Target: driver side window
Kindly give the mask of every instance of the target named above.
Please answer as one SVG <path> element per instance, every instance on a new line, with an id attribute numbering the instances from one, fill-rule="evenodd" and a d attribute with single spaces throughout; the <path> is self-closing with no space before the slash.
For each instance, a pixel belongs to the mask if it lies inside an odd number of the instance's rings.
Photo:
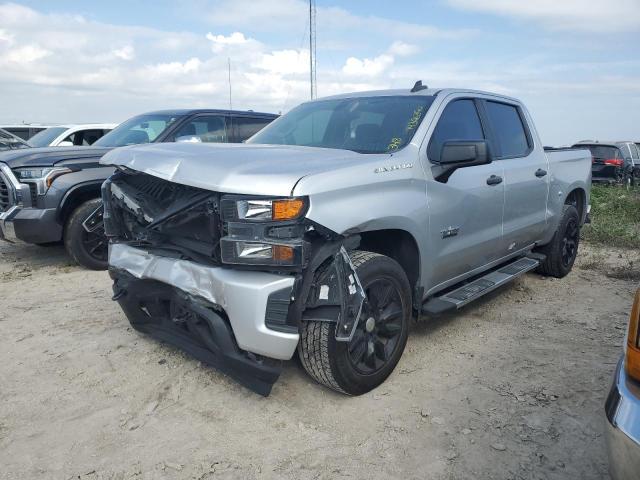
<path id="1" fill-rule="evenodd" d="M 427 152 L 428 156 L 431 161 L 438 162 L 440 158 L 442 147 L 446 141 L 475 141 L 484 140 L 485 138 L 480 120 L 474 101 L 470 99 L 461 99 L 453 101 L 446 106 L 439 120 L 431 137 Z"/>

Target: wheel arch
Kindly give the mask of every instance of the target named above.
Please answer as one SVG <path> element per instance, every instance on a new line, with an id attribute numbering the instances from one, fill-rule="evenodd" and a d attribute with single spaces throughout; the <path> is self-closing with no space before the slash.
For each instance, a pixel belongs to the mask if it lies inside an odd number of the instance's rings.
<path id="1" fill-rule="evenodd" d="M 420 283 L 420 250 L 417 242 L 415 238 L 410 232 L 400 229 L 382 229 L 362 232 L 359 232 L 360 238 L 360 244 L 359 249 L 375 252 L 389 257 L 398 262 L 405 272 L 415 298 L 415 293 Z"/>
<path id="2" fill-rule="evenodd" d="M 576 187 L 569 192 L 565 199 L 563 203 L 565 205 L 573 205 L 578 212 L 578 216 L 580 220 L 580 224 L 584 223 L 586 215 L 586 204 L 587 200 L 586 191 L 580 187 Z"/>
<path id="3" fill-rule="evenodd" d="M 98 181 L 89 181 L 78 184 L 68 190 L 63 197 L 57 210 L 56 219 L 64 226 L 69 216 L 78 206 L 87 201 L 96 198 L 100 198 L 101 194 L 101 186 L 103 182 L 102 180 Z"/>

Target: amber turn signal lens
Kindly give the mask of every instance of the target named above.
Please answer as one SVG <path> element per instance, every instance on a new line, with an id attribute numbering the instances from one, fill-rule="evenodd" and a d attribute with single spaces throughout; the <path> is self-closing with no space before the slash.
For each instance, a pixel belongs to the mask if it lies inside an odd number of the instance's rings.
<path id="1" fill-rule="evenodd" d="M 274 200 L 272 203 L 272 220 L 290 220 L 299 217 L 303 211 L 305 204 L 303 200 L 295 198 L 293 199 Z"/>
<path id="2" fill-rule="evenodd" d="M 291 246 L 277 245 L 273 245 L 272 256 L 273 260 L 289 262 L 293 260 L 294 256 L 294 250 Z"/>
<path id="3" fill-rule="evenodd" d="M 640 289 L 638 289 L 635 295 L 634 302 L 632 307 L 628 330 L 627 345 L 625 357 L 625 367 L 627 374 L 635 380 L 640 381 L 640 340 L 639 336 L 640 330 Z"/>

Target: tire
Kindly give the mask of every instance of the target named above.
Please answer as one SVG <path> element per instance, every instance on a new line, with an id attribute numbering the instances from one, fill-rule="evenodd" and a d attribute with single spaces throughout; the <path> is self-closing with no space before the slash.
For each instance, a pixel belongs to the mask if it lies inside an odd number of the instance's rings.
<path id="1" fill-rule="evenodd" d="M 546 255 L 545 261 L 540 264 L 536 271 L 541 274 L 558 278 L 562 278 L 570 272 L 573 266 L 578 251 L 580 235 L 580 222 L 577 210 L 573 205 L 564 205 L 563 210 L 563 214 L 557 229 L 550 243 L 540 248 L 538 251 Z"/>
<path id="2" fill-rule="evenodd" d="M 305 370 L 318 382 L 336 391 L 350 395 L 360 395 L 370 391 L 383 383 L 395 368 L 405 348 L 411 315 L 411 289 L 405 273 L 401 266 L 391 258 L 375 253 L 363 251 L 356 251 L 349 254 L 367 296 L 352 342 L 338 342 L 335 338 L 336 323 L 310 321 L 302 323 L 298 351 L 300 360 Z"/>
<path id="3" fill-rule="evenodd" d="M 92 233 L 87 232 L 83 226 L 83 222 L 101 205 L 101 199 L 97 198 L 83 203 L 75 209 L 66 221 L 64 235 L 64 244 L 68 253 L 76 263 L 89 269 L 96 270 L 106 270 L 108 266 L 107 249 L 107 241 L 102 227 Z"/>

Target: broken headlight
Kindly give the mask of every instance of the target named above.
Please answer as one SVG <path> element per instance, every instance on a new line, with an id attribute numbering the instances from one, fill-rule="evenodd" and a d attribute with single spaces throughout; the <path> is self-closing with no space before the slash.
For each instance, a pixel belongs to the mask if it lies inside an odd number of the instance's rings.
<path id="1" fill-rule="evenodd" d="M 232 195 L 221 198 L 222 216 L 226 235 L 221 240 L 221 255 L 223 263 L 232 264 L 293 267 L 303 265 L 303 227 L 301 221 L 307 211 L 308 203 L 307 198 L 252 198 Z"/>

